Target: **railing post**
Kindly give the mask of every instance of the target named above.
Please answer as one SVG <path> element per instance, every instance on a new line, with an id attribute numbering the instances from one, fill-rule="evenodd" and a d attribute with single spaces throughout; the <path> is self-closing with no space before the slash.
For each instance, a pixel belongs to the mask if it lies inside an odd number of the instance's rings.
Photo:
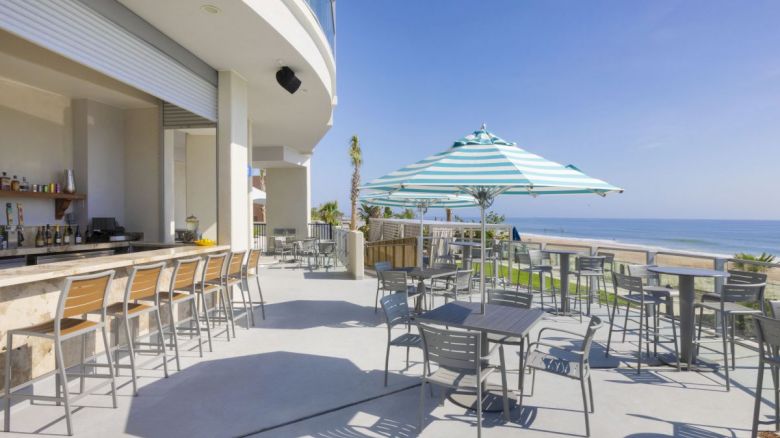
<path id="1" fill-rule="evenodd" d="M 714 269 L 720 271 L 727 271 L 727 266 L 729 259 L 723 258 L 718 257 L 713 260 Z M 714 280 L 714 292 L 720 295 L 724 282 L 724 277 L 716 277 Z"/>

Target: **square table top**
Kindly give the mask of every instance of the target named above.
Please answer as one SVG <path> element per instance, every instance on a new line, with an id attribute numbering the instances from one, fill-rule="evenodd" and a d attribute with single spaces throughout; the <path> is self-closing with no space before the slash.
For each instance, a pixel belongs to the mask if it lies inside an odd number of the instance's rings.
<path id="1" fill-rule="evenodd" d="M 423 279 L 428 279 L 451 276 L 456 274 L 457 271 L 447 268 L 414 268 L 408 271 L 407 271 L 410 277 L 414 278 Z"/>
<path id="2" fill-rule="evenodd" d="M 524 337 L 531 329 L 546 313 L 540 309 L 525 309 L 516 307 L 490 304 L 485 304 L 485 313 L 480 315 L 480 304 L 460 301 L 454 301 L 414 317 L 416 321 L 440 324 L 466 329 L 475 330 L 513 337 Z"/>

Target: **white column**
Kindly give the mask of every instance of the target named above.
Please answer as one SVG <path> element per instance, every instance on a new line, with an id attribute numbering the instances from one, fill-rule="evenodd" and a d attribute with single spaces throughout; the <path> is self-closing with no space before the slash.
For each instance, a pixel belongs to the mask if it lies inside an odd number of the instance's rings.
<path id="1" fill-rule="evenodd" d="M 266 169 L 266 214 L 267 232 L 270 237 L 274 234 L 274 230 L 280 228 L 295 229 L 296 237 L 301 238 L 308 237 L 308 225 L 310 218 L 311 204 L 310 175 L 309 160 L 302 166 L 271 168 Z"/>
<path id="2" fill-rule="evenodd" d="M 161 189 L 162 203 L 160 215 L 161 242 L 166 243 L 173 243 L 175 239 L 175 205 L 176 201 L 174 184 L 175 184 L 174 134 L 174 130 L 165 130 L 163 136 L 163 140 L 161 148 Z"/>
<path id="3" fill-rule="evenodd" d="M 218 242 L 222 245 L 230 245 L 233 250 L 245 250 L 249 248 L 250 238 L 249 234 L 248 213 L 249 180 L 248 173 L 249 156 L 248 145 L 248 106 L 246 81 L 237 73 L 230 71 L 220 71 L 219 75 L 217 163 L 218 233 Z"/>

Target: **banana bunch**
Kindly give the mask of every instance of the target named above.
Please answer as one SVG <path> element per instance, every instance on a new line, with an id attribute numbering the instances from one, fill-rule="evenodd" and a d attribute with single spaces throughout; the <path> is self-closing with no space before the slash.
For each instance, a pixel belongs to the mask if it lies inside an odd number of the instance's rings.
<path id="1" fill-rule="evenodd" d="M 198 239 L 200 240 L 195 240 L 194 243 L 198 246 L 214 246 L 216 243 L 216 241 L 209 239 Z"/>

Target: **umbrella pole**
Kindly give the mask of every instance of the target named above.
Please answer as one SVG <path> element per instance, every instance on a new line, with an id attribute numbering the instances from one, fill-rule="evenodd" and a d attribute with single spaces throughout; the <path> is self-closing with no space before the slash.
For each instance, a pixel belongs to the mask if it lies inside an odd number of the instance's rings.
<path id="1" fill-rule="evenodd" d="M 424 209 L 422 206 L 418 206 L 418 209 L 420 217 L 420 228 L 419 235 L 417 253 L 418 251 L 418 267 L 424 268 L 423 257 L 423 241 L 424 237 L 423 228 L 424 219 L 423 221 Z"/>
<path id="2" fill-rule="evenodd" d="M 485 235 L 486 231 L 485 214 L 485 208 L 484 203 L 480 203 L 481 217 L 481 245 L 480 278 L 481 308 L 481 313 L 484 314 L 485 312 L 486 291 L 485 290 L 485 253 L 486 239 Z"/>

